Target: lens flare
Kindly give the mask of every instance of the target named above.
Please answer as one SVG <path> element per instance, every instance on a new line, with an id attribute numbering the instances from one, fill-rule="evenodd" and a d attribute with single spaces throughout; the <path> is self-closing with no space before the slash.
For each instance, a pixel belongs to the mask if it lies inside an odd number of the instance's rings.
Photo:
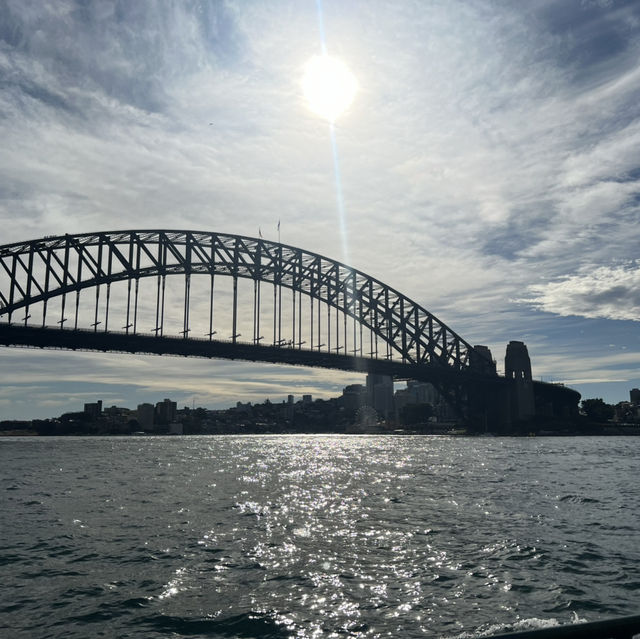
<path id="1" fill-rule="evenodd" d="M 330 122 L 334 122 L 351 104 L 357 91 L 357 83 L 354 76 L 343 62 L 327 55 L 313 56 L 307 63 L 302 81 L 302 89 L 310 109 L 316 114 Z"/>

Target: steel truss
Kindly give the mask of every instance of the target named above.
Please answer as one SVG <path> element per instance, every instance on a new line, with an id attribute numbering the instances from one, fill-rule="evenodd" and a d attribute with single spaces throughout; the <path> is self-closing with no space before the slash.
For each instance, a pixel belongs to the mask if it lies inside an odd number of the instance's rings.
<path id="1" fill-rule="evenodd" d="M 273 285 L 273 325 L 269 327 L 273 346 L 339 354 L 347 355 L 347 344 L 350 339 L 352 357 L 392 360 L 413 365 L 426 365 L 452 372 L 470 371 L 491 376 L 491 364 L 468 343 L 423 307 L 377 279 L 332 259 L 294 247 L 258 238 L 210 232 L 163 230 L 130 230 L 55 236 L 0 246 L 0 319 L 10 324 L 34 325 L 29 308 L 42 303 L 42 327 L 46 327 L 48 302 L 53 298 L 61 298 L 60 329 L 77 328 L 80 290 L 95 289 L 95 315 L 92 327 L 95 332 L 109 332 L 109 309 L 111 285 L 124 280 L 127 284 L 126 321 L 123 331 L 127 334 L 139 334 L 138 320 L 140 280 L 155 277 L 155 336 L 162 337 L 164 328 L 166 276 L 184 275 L 183 337 L 190 340 L 190 298 L 191 278 L 196 275 L 209 276 L 210 292 L 207 338 L 211 341 L 216 333 L 214 322 L 214 286 L 216 276 L 231 277 L 233 282 L 232 320 L 233 330 L 230 340 L 235 344 L 238 337 L 238 278 L 253 280 L 253 344 L 259 346 L 262 339 L 260 311 L 269 292 L 265 296 L 262 284 Z M 282 339 L 282 289 L 290 289 L 292 297 L 291 311 L 293 339 Z M 305 295 L 310 305 L 310 327 L 302 327 L 302 299 Z M 370 350 L 366 351 L 364 331 L 368 332 Z M 16 313 L 25 312 L 16 322 Z"/>

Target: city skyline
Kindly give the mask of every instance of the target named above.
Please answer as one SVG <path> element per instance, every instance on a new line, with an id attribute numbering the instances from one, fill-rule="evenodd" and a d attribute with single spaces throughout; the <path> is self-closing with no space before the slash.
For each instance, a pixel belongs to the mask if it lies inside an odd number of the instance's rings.
<path id="1" fill-rule="evenodd" d="M 576 1 L 517 4 L 434 2 L 429 4 L 360 2 L 174 3 L 101 4 L 66 2 L 7 2 L 0 4 L 0 130 L 5 144 L 0 159 L 0 212 L 4 243 L 58 234 L 133 228 L 187 228 L 267 237 L 338 259 L 381 280 L 417 301 L 471 343 L 489 345 L 501 371 L 507 342 L 520 339 L 528 344 L 534 378 L 565 383 L 583 394 L 615 404 L 640 385 L 638 219 L 640 184 L 639 7 L 630 1 Z M 327 397 L 364 377 L 340 372 L 235 362 L 3 348 L 0 352 L 0 418 L 36 418 L 102 397 L 106 404 L 126 404 L 162 395 L 212 408 L 291 393 Z M 358 87 L 352 105 L 331 126 L 306 107 L 301 83 L 306 63 L 324 49 L 351 69 Z"/>
<path id="2" fill-rule="evenodd" d="M 127 433 L 116 430 L 110 434 L 140 434 L 140 429 L 165 433 L 170 429 L 172 434 L 188 434 L 182 432 L 182 419 L 191 422 L 194 415 L 202 417 L 239 411 L 236 419 L 244 428 L 243 416 L 260 407 L 287 408 L 282 417 L 291 420 L 294 406 L 314 407 L 327 415 L 338 408 L 335 416 L 340 422 L 339 427 L 348 424 L 385 424 L 389 430 L 402 423 L 433 425 L 439 435 L 438 427 L 459 427 L 471 433 L 476 432 L 474 425 L 462 419 L 430 383 L 411 380 L 402 388 L 395 388 L 391 376 L 367 376 L 365 384 L 352 384 L 344 387 L 339 395 L 328 398 L 315 398 L 311 395 L 296 396 L 288 393 L 286 398 L 248 402 L 237 401 L 224 407 L 213 409 L 201 406 L 182 406 L 169 398 L 127 406 L 105 405 L 101 399 L 84 403 L 82 411 L 79 406 L 66 413 L 33 420 L 0 420 L 0 427 L 10 435 L 15 435 L 22 429 L 50 435 L 55 433 L 42 431 L 43 423 L 54 424 L 58 422 L 81 424 L 85 434 L 109 434 L 88 428 L 87 424 L 106 419 L 111 426 L 127 426 Z M 530 434 L 537 428 L 544 432 L 575 432 L 577 426 L 596 422 L 603 426 L 607 423 L 616 423 L 629 428 L 640 421 L 640 388 L 629 389 L 628 397 L 614 405 L 604 403 L 601 399 L 583 399 L 580 409 L 569 418 L 552 419 L 543 415 L 520 422 L 493 424 L 499 434 Z M 606 434 L 637 435 L 633 430 L 622 432 L 602 432 Z M 299 423 L 303 430 L 312 426 L 303 420 Z M 73 430 L 60 433 L 73 435 Z M 267 427 L 267 422 L 260 422 L 260 426 Z M 404 413 L 411 406 L 415 410 Z M 323 426 L 332 422 L 328 418 Z M 359 409 L 366 409 L 361 415 Z"/>

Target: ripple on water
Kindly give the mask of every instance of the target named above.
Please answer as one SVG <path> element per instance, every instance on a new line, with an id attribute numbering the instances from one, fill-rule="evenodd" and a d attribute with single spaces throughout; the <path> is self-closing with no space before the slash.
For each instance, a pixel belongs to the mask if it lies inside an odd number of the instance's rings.
<path id="1" fill-rule="evenodd" d="M 640 491 L 633 481 L 639 465 L 634 442 L 609 439 L 478 440 L 429 437 L 272 437 L 264 437 L 63 439 L 2 443 L 11 447 L 4 470 L 13 480 L 3 506 L 11 525 L 4 538 L 2 611 L 13 636 L 85 637 L 107 632 L 119 637 L 210 636 L 274 637 L 355 636 L 470 636 L 532 624 L 572 621 L 574 612 L 588 619 L 636 612 L 634 571 L 640 558 Z"/>

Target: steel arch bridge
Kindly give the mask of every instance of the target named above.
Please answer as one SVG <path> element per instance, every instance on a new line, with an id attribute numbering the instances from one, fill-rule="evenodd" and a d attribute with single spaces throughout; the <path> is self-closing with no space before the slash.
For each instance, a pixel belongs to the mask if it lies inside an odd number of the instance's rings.
<path id="1" fill-rule="evenodd" d="M 287 363 L 384 373 L 456 386 L 465 378 L 496 376 L 492 362 L 422 306 L 375 278 L 332 259 L 298 248 L 258 238 L 212 232 L 172 230 L 130 230 L 52 236 L 0 246 L 0 344 L 189 355 Z"/>

